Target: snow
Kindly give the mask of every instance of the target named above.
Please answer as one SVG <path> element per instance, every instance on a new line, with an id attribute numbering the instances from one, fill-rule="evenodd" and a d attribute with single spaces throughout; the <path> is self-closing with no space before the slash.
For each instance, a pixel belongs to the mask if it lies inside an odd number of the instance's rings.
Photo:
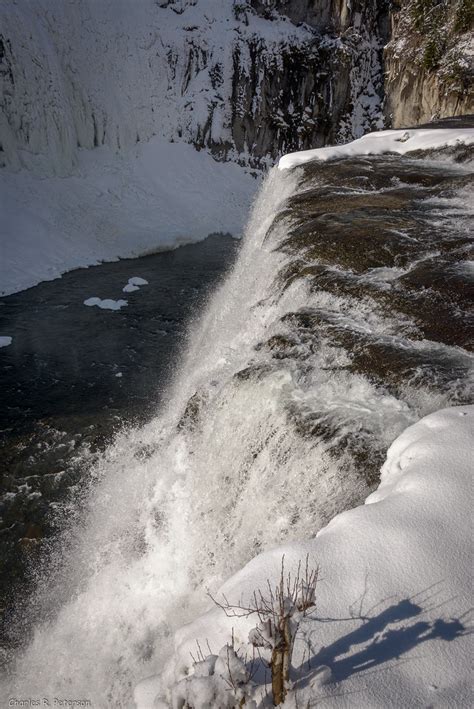
<path id="1" fill-rule="evenodd" d="M 128 301 L 120 299 L 119 300 L 105 299 L 101 299 L 97 297 L 92 297 L 84 301 L 84 305 L 91 307 L 96 306 L 101 309 L 114 310 L 119 310 L 123 307 L 128 306 Z"/>
<path id="2" fill-rule="evenodd" d="M 0 348 L 2 347 L 6 347 L 12 344 L 12 337 L 10 336 L 0 336 Z"/>
<path id="3" fill-rule="evenodd" d="M 172 248 L 204 239 L 211 233 L 228 232 L 237 237 L 241 234 L 258 182 L 246 169 L 233 163 L 218 163 L 205 151 L 198 152 L 190 144 L 170 143 L 157 136 L 147 144 L 141 143 L 125 154 L 118 154 L 107 147 L 79 151 L 79 164 L 72 175 L 40 177 L 28 171 L 12 172 L 5 169 L 0 171 L 2 257 L 0 261 L 0 294 L 8 294 L 57 277 L 70 269 Z"/>
<path id="4" fill-rule="evenodd" d="M 284 155 L 279 161 L 278 166 L 280 170 L 290 169 L 313 160 L 325 161 L 346 158 L 369 155 L 379 155 L 385 153 L 396 153 L 402 155 L 418 150 L 436 149 L 454 146 L 460 144 L 470 145 L 474 143 L 474 129 L 455 129 L 426 129 L 392 130 L 373 132 L 347 144 L 297 152 Z"/>
<path id="5" fill-rule="evenodd" d="M 140 286 L 148 285 L 148 281 L 140 277 L 131 277 L 123 288 L 123 292 L 132 292 L 140 289 Z"/>
<path id="6" fill-rule="evenodd" d="M 389 448 L 378 489 L 367 498 L 366 504 L 336 516 L 315 538 L 278 547 L 256 557 L 223 585 L 216 598 L 226 597 L 230 603 L 251 605 L 253 591 L 278 582 L 283 554 L 286 569 L 294 573 L 298 563 L 308 555 L 310 566 L 319 566 L 320 576 L 316 591 L 316 607 L 300 623 L 293 656 L 293 687 L 284 706 L 293 707 L 322 702 L 324 707 L 345 707 L 472 706 L 470 664 L 472 639 L 466 617 L 471 606 L 472 437 L 474 433 L 474 405 L 439 410 L 406 429 Z M 257 622 L 255 616 L 227 618 L 221 609 L 213 605 L 206 614 L 181 629 L 175 636 L 175 654 L 161 676 L 149 678 L 137 686 L 134 698 L 139 709 L 169 705 L 171 691 L 177 708 L 183 691 L 192 687 L 190 652 L 196 652 L 196 641 L 218 654 L 234 636 L 237 655 L 249 650 L 248 635 Z M 202 693 L 218 690 L 212 675 L 204 679 L 199 664 L 196 668 Z M 265 692 L 262 683 L 251 690 L 258 707 Z"/>

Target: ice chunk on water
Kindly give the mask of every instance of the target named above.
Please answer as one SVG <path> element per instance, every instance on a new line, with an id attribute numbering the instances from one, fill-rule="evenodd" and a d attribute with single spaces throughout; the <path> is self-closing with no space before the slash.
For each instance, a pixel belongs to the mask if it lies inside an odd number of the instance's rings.
<path id="1" fill-rule="evenodd" d="M 146 279 L 137 276 L 129 278 L 129 279 L 127 284 L 123 287 L 123 292 L 131 292 L 139 290 L 140 286 L 148 285 L 148 281 Z"/>
<path id="2" fill-rule="evenodd" d="M 92 306 L 96 306 L 102 309 L 115 310 L 119 310 L 123 307 L 128 306 L 128 301 L 120 299 L 119 300 L 105 299 L 101 299 L 97 297 L 92 297 L 85 300 L 84 305 L 92 307 Z"/>
<path id="3" fill-rule="evenodd" d="M 10 336 L 0 336 L 0 348 L 3 347 L 9 346 L 12 342 L 12 337 Z"/>

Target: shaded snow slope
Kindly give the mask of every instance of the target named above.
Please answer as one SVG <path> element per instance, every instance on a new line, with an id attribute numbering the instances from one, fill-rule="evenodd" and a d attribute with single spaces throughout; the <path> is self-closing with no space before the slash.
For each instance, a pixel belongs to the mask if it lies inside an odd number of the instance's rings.
<path id="1" fill-rule="evenodd" d="M 317 606 L 300 625 L 293 657 L 295 687 L 284 706 L 306 706 L 308 701 L 326 707 L 472 706 L 470 678 L 471 638 L 468 614 L 471 604 L 471 554 L 472 460 L 470 453 L 474 431 L 474 406 L 466 406 L 440 410 L 406 429 L 389 448 L 378 489 L 366 499 L 366 504 L 338 515 L 313 539 L 278 547 L 257 557 L 223 585 L 217 598 L 224 594 L 231 603 L 250 605 L 253 591 L 278 582 L 283 554 L 287 570 L 293 570 L 308 553 L 311 565 L 319 565 L 321 578 L 317 588 Z M 237 645 L 247 649 L 248 631 L 257 624 L 254 617 L 228 619 L 220 608 L 212 607 L 208 613 L 176 633 L 176 654 L 162 678 L 149 679 L 137 687 L 135 696 L 140 709 L 170 705 L 152 702 L 157 693 L 165 697 L 170 686 L 192 668 L 190 658 L 198 640 L 204 649 L 208 642 L 215 654 L 231 637 L 232 627 Z M 321 666 L 329 667 L 331 675 L 321 686 Z M 258 703 L 265 693 L 263 685 L 254 692 Z"/>
<path id="2" fill-rule="evenodd" d="M 108 260 L 137 256 L 150 251 L 173 248 L 182 244 L 200 240 L 215 232 L 227 232 L 240 236 L 258 181 L 245 169 L 235 164 L 217 162 L 205 151 L 197 152 L 191 145 L 167 143 L 164 139 L 155 138 L 147 144 L 139 144 L 125 155 L 115 154 L 105 146 L 94 151 L 80 150 L 79 165 L 74 174 L 66 177 L 53 176 L 40 178 L 25 170 L 15 173 L 0 171 L 0 205 L 2 217 L 0 227 L 0 294 L 11 293 L 59 276 L 67 270 Z"/>
<path id="3" fill-rule="evenodd" d="M 292 153 L 283 156 L 279 161 L 278 165 L 279 169 L 289 169 L 313 160 L 325 161 L 329 160 L 368 155 L 378 155 L 386 153 L 394 153 L 402 155 L 418 150 L 434 150 L 447 147 L 453 147 L 461 145 L 472 145 L 474 141 L 474 128 L 441 128 L 426 129 L 392 130 L 373 132 L 345 145 L 326 147 Z"/>

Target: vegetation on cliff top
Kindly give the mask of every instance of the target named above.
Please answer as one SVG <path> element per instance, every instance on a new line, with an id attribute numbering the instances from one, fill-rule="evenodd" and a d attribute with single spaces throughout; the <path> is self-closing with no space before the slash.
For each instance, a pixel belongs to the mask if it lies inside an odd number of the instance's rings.
<path id="1" fill-rule="evenodd" d="M 474 0 L 406 0 L 401 6 L 396 18 L 396 33 L 400 39 L 394 49 L 394 56 L 403 56 L 430 74 L 436 75 L 446 90 L 463 94 L 469 93 L 474 71 L 471 31 L 474 25 Z"/>

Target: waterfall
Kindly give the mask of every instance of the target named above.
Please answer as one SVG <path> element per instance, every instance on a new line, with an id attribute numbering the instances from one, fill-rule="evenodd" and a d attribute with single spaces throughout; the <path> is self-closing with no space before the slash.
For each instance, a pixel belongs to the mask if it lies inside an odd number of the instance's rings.
<path id="1" fill-rule="evenodd" d="M 364 272 L 328 263 L 329 255 L 314 257 L 307 243 L 299 243 L 298 216 L 306 215 L 308 194 L 316 205 L 329 196 L 334 201 L 369 199 L 372 208 L 376 195 L 402 199 L 399 183 L 379 185 L 356 182 L 350 163 L 334 168 L 269 172 L 253 208 L 238 259 L 231 273 L 212 296 L 202 317 L 190 329 L 187 346 L 161 410 L 147 426 L 120 433 L 90 472 L 90 488 L 81 513 L 68 525 L 47 566 L 35 601 L 41 615 L 31 639 L 12 667 L 5 694 L 12 696 L 83 698 L 99 706 L 132 706 L 131 693 L 137 680 L 159 671 L 172 652 L 173 631 L 208 608 L 207 588 L 214 592 L 225 579 L 262 550 L 283 541 L 313 536 L 334 514 L 361 501 L 373 485 L 382 453 L 396 436 L 423 413 L 457 400 L 469 355 L 458 345 L 415 337 L 415 320 L 377 307 L 374 292 L 385 294 L 392 281 L 434 252 L 428 243 L 412 254 L 410 263 L 383 267 L 371 264 Z M 417 376 L 397 387 L 388 376 L 386 387 L 355 365 L 349 354 L 362 342 L 367 353 L 376 343 L 387 363 L 393 352 L 423 356 L 457 362 L 455 375 L 433 390 L 427 381 L 438 373 Z M 352 291 L 330 287 L 341 276 L 358 284 Z M 385 159 L 386 170 L 397 171 L 396 159 Z M 405 245 L 410 237 L 401 228 L 398 239 Z"/>

